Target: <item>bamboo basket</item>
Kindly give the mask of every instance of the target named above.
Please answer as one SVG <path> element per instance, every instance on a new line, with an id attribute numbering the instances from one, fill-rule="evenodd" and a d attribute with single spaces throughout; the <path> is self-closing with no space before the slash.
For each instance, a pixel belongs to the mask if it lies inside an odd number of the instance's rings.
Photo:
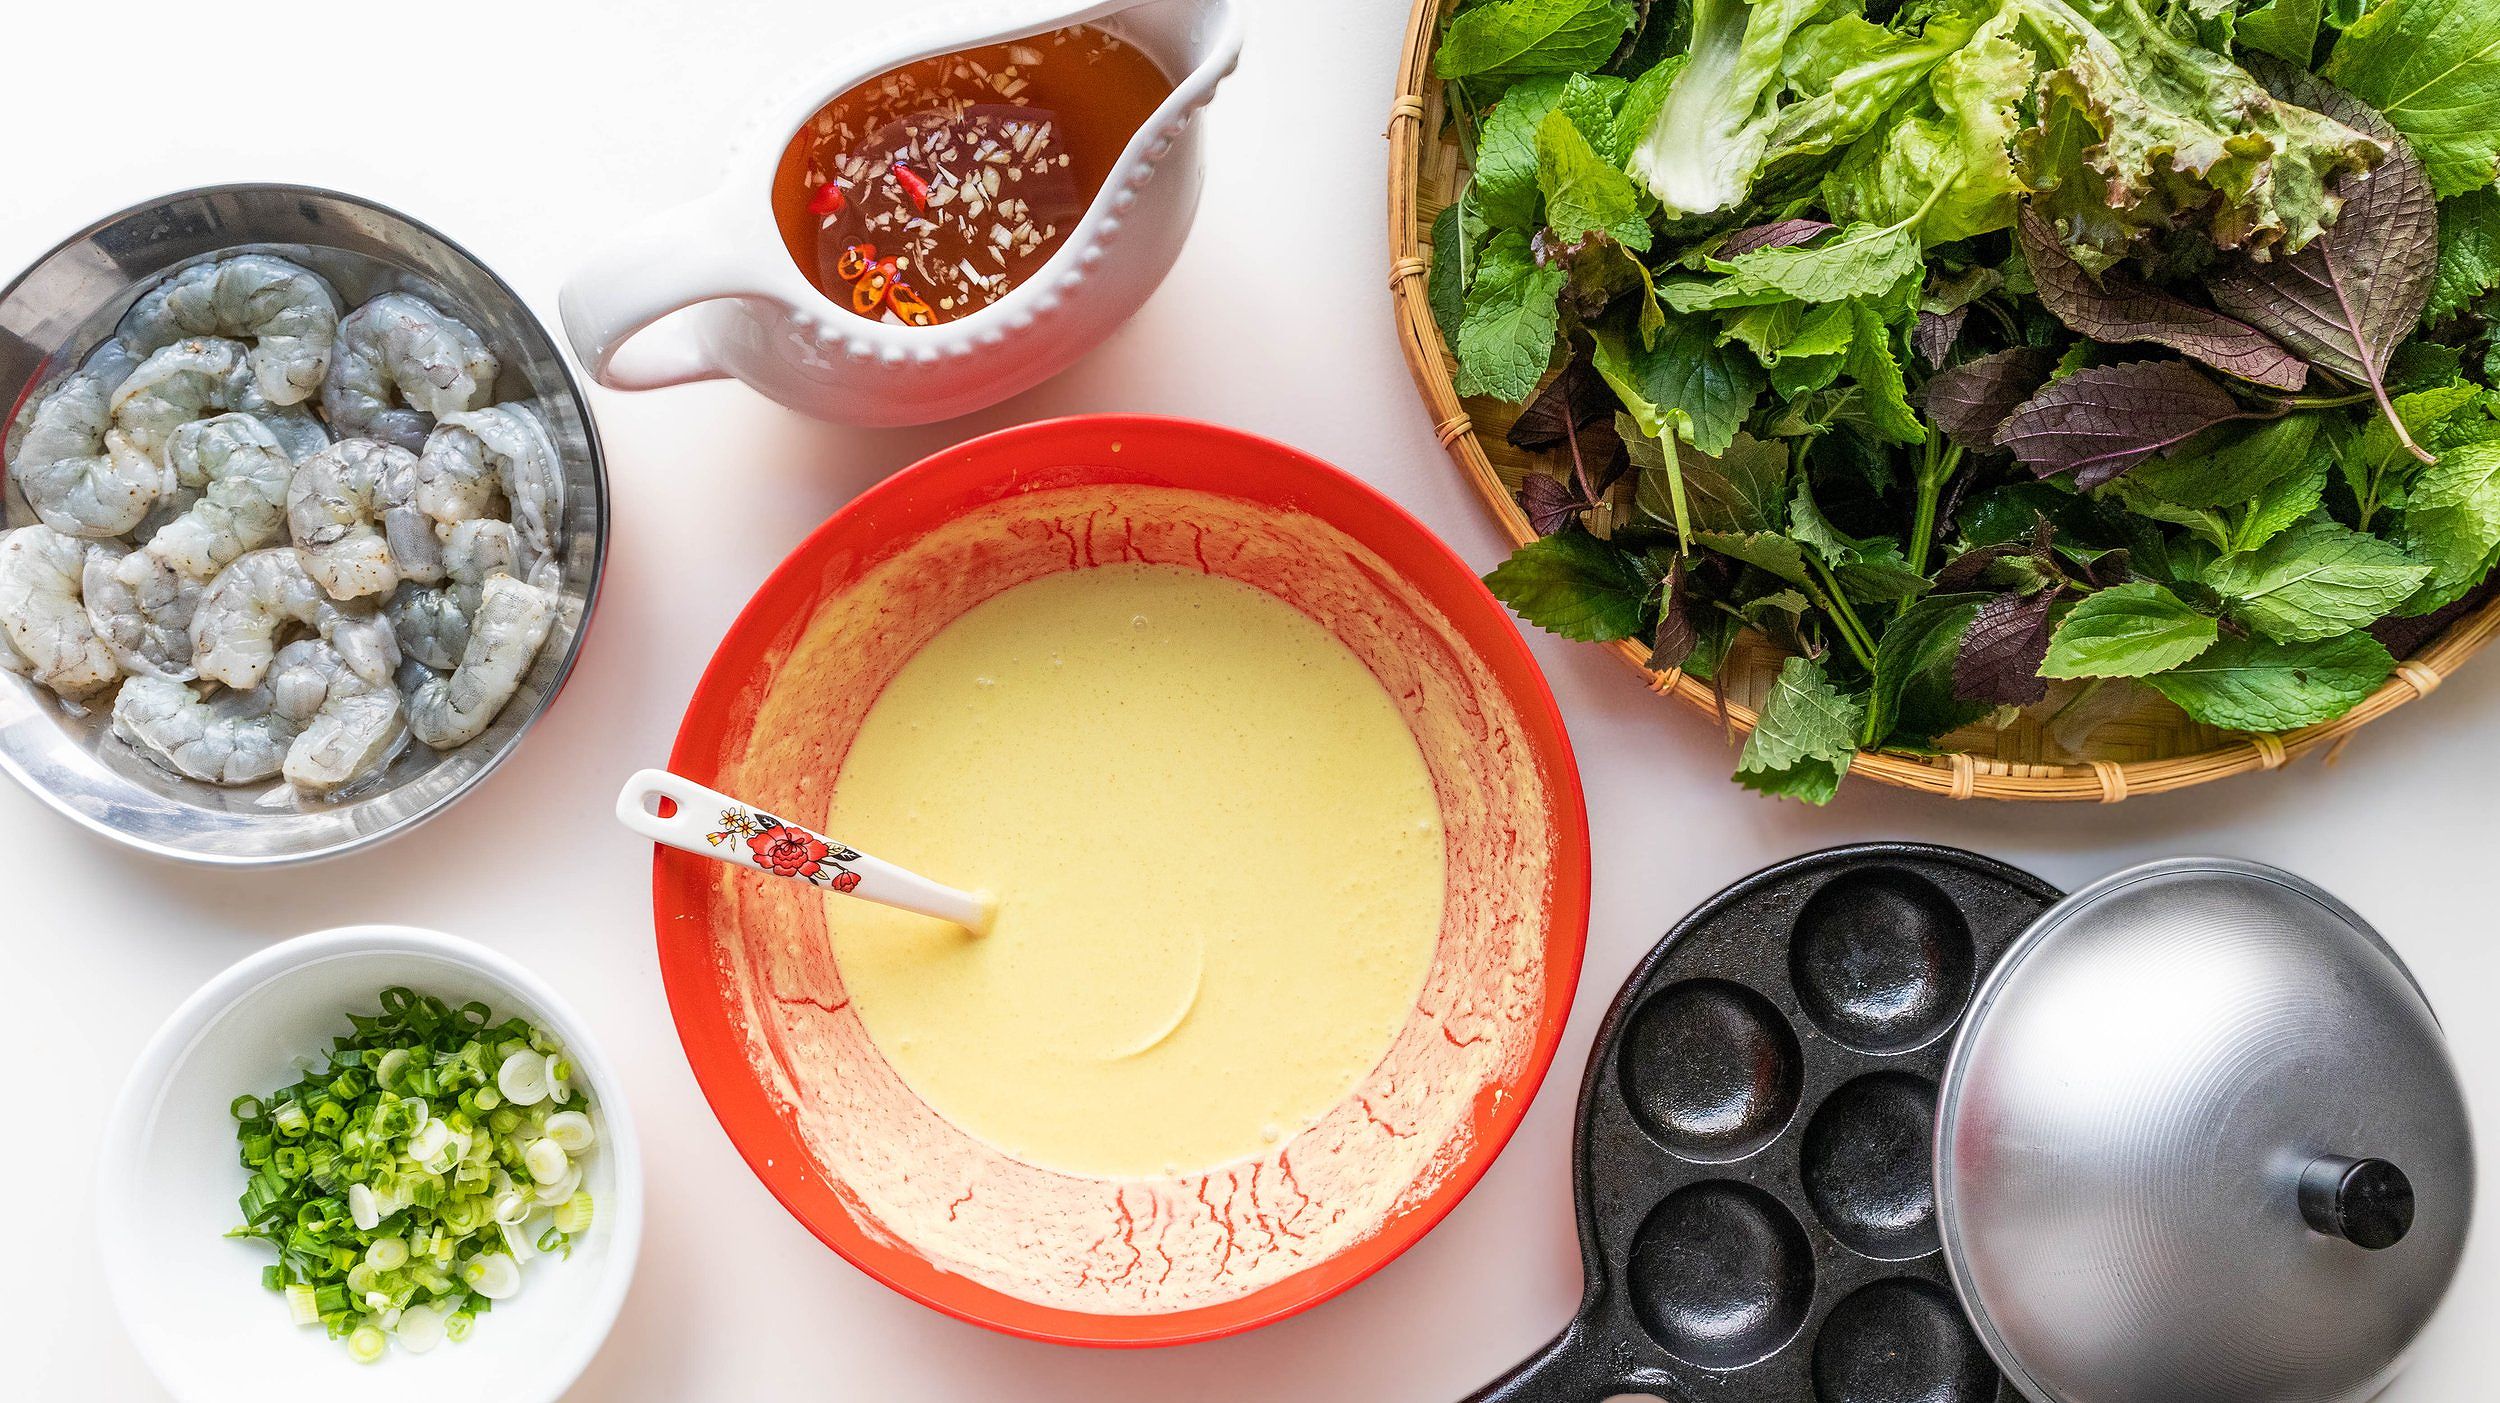
<path id="1" fill-rule="evenodd" d="M 2500 595 L 2494 595 L 2401 661 L 2391 679 L 2353 710 L 2330 722 L 2276 735 L 2223 733 L 2194 722 L 2149 688 L 2126 683 L 2119 698 L 2094 697 L 2088 733 L 2051 722 L 2073 690 L 2053 683 L 2050 698 L 2005 726 L 1972 726 L 1943 738 L 1937 754 L 1860 752 L 1850 771 L 1881 783 L 1956 798 L 2104 803 L 2184 788 L 2236 774 L 2273 770 L 2311 751 L 2333 748 L 2363 725 L 2431 692 L 2500 629 Z M 1403 352 L 1446 450 L 1517 545 L 1535 537 L 1515 494 L 1528 474 L 1561 469 L 1549 456 L 1517 450 L 1505 438 L 1518 409 L 1491 399 L 1460 399 L 1454 388 L 1455 367 L 1426 300 L 1430 224 L 1465 181 L 1465 162 L 1430 66 L 1443 8 L 1442 0 L 1417 0 L 1411 14 L 1386 134 L 1390 145 L 1388 206 L 1393 311 Z M 1749 633 L 1729 654 L 1718 687 L 1675 671 L 1650 670 L 1647 647 L 1631 639 L 1607 645 L 1657 691 L 1725 721 L 1738 736 L 1751 729 L 1782 658 L 1767 641 Z M 1593 524 L 1627 505 L 1620 484 Z"/>

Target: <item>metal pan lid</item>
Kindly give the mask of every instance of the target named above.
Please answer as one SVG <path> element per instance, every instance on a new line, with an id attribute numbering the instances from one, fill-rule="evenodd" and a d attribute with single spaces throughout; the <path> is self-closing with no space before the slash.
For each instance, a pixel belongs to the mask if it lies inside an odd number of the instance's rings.
<path id="1" fill-rule="evenodd" d="M 2304 880 L 2235 859 L 2180 859 L 2121 872 L 2065 899 L 2021 936 L 1981 986 L 1941 1079 L 1935 1164 L 1939 1222 L 1948 1269 L 1982 1339 L 2010 1380 L 2041 1403 L 2236 1403 L 2342 1403 L 2376 1394 L 2439 1303 L 2458 1265 L 2468 1228 L 2474 1170 L 2464 1097 L 2435 1018 L 2401 961 L 2357 915 Z"/>

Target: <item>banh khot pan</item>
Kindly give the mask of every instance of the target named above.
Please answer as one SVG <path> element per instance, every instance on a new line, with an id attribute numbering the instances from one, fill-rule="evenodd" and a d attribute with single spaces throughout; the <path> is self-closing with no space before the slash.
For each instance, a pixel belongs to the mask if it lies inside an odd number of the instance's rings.
<path id="1" fill-rule="evenodd" d="M 1688 915 L 1637 967 L 1602 1024 L 1579 1100 L 1573 1176 L 1587 1292 L 1570 1325 L 1535 1355 L 1472 1397 L 1471 1403 L 1595 1403 L 1620 1393 L 1655 1393 L 1674 1400 L 1821 1400 L 1825 1403 L 1973 1403 L 2013 1398 L 1957 1302 L 1941 1253 L 1930 1163 L 1938 1077 L 1978 979 L 2060 895 L 2040 879 L 1973 853 L 1890 842 L 1834 849 L 1785 861 L 1734 884 Z"/>
<path id="2" fill-rule="evenodd" d="M 2471 1221 L 2475 1158 L 2462 1087 L 2430 1004 L 2393 949 L 2354 911 L 2297 875 L 2234 858 L 2178 857 L 2115 873 L 2064 899 L 2028 874 L 1949 848 L 1876 844 L 1809 855 L 1751 876 L 1705 903 L 1641 963 L 1607 1017 L 1582 1090 L 1574 1167 L 1588 1292 L 1564 1334 L 1476 1397 L 1479 1403 L 1590 1403 L 1629 1391 L 1692 1400 L 1811 1399 L 1818 1403 L 2177 1403 L 2359 1403 L 2383 1390 L 2453 1281 Z"/>

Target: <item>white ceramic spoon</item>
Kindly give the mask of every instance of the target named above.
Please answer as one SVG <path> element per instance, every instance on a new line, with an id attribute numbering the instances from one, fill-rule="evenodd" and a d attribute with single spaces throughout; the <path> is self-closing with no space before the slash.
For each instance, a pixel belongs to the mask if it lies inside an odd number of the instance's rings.
<path id="1" fill-rule="evenodd" d="M 626 827 L 658 843 L 736 866 L 787 878 L 956 924 L 976 934 L 987 934 L 998 904 L 989 894 L 957 890 L 866 854 L 821 834 L 660 769 L 645 769 L 632 776 L 619 796 L 615 814 Z M 663 818 L 658 811 L 660 799 L 674 803 L 674 813 Z"/>

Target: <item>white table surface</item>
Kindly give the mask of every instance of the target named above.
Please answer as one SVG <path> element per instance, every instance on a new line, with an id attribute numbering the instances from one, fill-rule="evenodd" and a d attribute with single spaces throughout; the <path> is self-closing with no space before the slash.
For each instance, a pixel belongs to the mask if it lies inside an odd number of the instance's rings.
<path id="1" fill-rule="evenodd" d="M 749 1175 L 700 1098 L 667 1019 L 648 920 L 648 850 L 607 815 L 621 777 L 662 758 L 712 643 L 776 559 L 868 482 L 960 437 L 1048 415 L 1121 409 L 1195 416 L 1275 436 L 1354 470 L 1405 502 L 1481 569 L 1504 553 L 1492 522 L 1438 448 L 1393 340 L 1386 287 L 1382 131 L 1406 9 L 1401 0 L 1256 0 L 1244 64 L 1212 110 L 1211 173 L 1196 233 L 1167 284 L 1127 329 L 1055 382 L 964 421 L 914 430 L 859 432 L 802 419 L 731 383 L 595 399 L 614 483 L 614 537 L 601 613 L 573 682 L 513 761 L 448 815 L 373 855 L 271 876 L 204 873 L 135 859 L 0 783 L 1 1062 L 8 1115 L 0 1178 L 11 1266 L 0 1274 L 0 1394 L 47 1401 L 162 1397 L 116 1322 L 95 1262 L 91 1159 L 111 1100 L 136 1050 L 178 1001 L 220 968 L 282 936 L 354 921 L 425 923 L 495 944 L 558 984 L 603 1034 L 645 1129 L 651 1208 L 640 1273 L 617 1331 L 572 1398 L 1202 1403 L 1260 1399 L 1448 1403 L 1515 1361 L 1565 1322 L 1581 1287 L 1566 1170 L 1574 1093 L 1596 1024 L 1628 968 L 1693 903 L 1760 865 L 1830 843 L 1905 837 L 1977 847 L 2069 887 L 2144 858 L 2210 851 L 2284 864 L 2331 888 L 2380 926 L 2440 1006 L 2473 1099 L 2485 1164 L 2500 1164 L 2500 948 L 2490 887 L 2500 778 L 2500 657 L 2478 660 L 2438 694 L 2366 729 L 2340 760 L 2107 808 L 1948 803 L 1853 781 L 1827 811 L 1761 800 L 1730 785 L 1731 748 L 1707 720 L 1653 697 L 1609 654 L 1534 638 L 1580 753 L 1595 838 L 1595 905 L 1581 996 L 1550 1079 L 1510 1148 L 1447 1222 L 1365 1285 L 1286 1324 L 1214 1344 L 1124 1355 L 1029 1344 L 953 1322 L 885 1290 L 818 1245 Z M 298 180 L 362 192 L 436 224 L 502 271 L 552 323 L 557 286 L 602 233 L 708 189 L 756 88 L 806 52 L 838 64 L 844 40 L 896 0 L 516 0 L 453 39 L 399 6 L 302 6 L 317 22 L 153 0 L 22 7 L 11 20 L 0 127 L 10 133 L 0 271 L 15 270 L 91 219 L 167 189 L 238 179 Z M 2385 1397 L 2403 1403 L 2490 1398 L 2487 1322 L 2500 1316 L 2500 1233 L 2487 1224 L 2408 1372 Z"/>

